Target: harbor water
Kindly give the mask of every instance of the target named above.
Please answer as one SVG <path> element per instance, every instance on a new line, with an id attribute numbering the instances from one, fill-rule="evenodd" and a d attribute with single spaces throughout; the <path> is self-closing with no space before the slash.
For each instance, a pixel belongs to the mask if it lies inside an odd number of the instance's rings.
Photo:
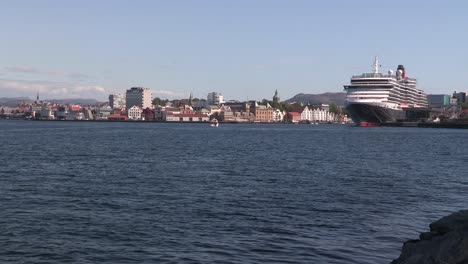
<path id="1" fill-rule="evenodd" d="M 283 125 L 221 124 L 216 128 L 206 124 L 71 122 L 0 121 L 0 263 L 360 263 L 387 263 L 398 257 L 404 241 L 417 238 L 419 233 L 427 230 L 430 223 L 452 212 L 467 208 L 468 179 L 466 172 L 468 153 L 464 143 L 468 137 L 467 130 L 393 127 L 360 128 L 343 125 Z"/>

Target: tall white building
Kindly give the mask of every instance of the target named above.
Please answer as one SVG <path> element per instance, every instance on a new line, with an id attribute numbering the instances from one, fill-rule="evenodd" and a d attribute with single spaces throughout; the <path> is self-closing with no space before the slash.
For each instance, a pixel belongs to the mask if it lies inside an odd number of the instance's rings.
<path id="1" fill-rule="evenodd" d="M 109 97 L 109 106 L 113 109 L 122 109 L 126 107 L 126 104 L 125 95 L 121 94 L 110 94 Z"/>
<path id="2" fill-rule="evenodd" d="M 126 91 L 126 109 L 130 109 L 131 107 L 136 106 L 140 107 L 141 109 L 145 109 L 152 106 L 152 96 L 151 91 L 149 88 L 137 87 L 132 87 Z"/>
<path id="3" fill-rule="evenodd" d="M 224 98 L 221 93 L 213 92 L 209 93 L 208 92 L 207 100 L 207 104 L 210 105 L 219 105 L 223 103 L 224 103 Z"/>

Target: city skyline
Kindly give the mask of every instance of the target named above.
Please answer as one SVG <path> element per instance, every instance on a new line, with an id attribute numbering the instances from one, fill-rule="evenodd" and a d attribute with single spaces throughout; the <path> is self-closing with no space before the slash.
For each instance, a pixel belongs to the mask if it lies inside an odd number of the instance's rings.
<path id="1" fill-rule="evenodd" d="M 276 89 L 284 100 L 300 93 L 342 92 L 351 75 L 371 71 L 373 56 L 379 56 L 382 66 L 380 71 L 395 70 L 398 64 L 404 64 L 409 76 L 418 79 L 419 87 L 429 94 L 467 90 L 468 53 L 464 52 L 467 39 L 463 34 L 467 21 L 464 14 L 468 4 L 461 1 L 412 3 L 397 1 L 386 3 L 371 1 L 330 1 L 322 4 L 309 1 L 140 1 L 132 3 L 123 1 L 82 1 L 73 3 L 56 1 L 1 1 L 0 16 L 5 27 L 0 68 L 0 97 L 25 96 L 32 98 L 39 92 L 43 98 L 94 98 L 104 101 L 110 93 L 123 93 L 130 87 L 139 86 L 151 88 L 154 97 L 171 99 L 186 98 L 192 93 L 194 97 L 203 98 L 210 92 L 220 92 L 227 100 L 268 99 Z"/>

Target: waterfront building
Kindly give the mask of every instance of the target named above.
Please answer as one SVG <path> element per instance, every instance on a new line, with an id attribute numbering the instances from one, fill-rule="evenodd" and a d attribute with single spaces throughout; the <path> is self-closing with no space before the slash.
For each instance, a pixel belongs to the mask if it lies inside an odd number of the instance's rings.
<path id="1" fill-rule="evenodd" d="M 121 94 L 110 94 L 109 97 L 109 106 L 113 109 L 122 109 L 126 107 L 126 99 L 125 95 Z"/>
<path id="2" fill-rule="evenodd" d="M 323 105 L 323 109 L 322 107 L 313 109 L 315 108 L 306 105 L 301 113 L 301 117 L 300 120 L 302 121 L 317 122 L 330 122 L 335 121 L 335 114 L 330 112 L 328 109 L 329 109 L 328 105 Z"/>
<path id="3" fill-rule="evenodd" d="M 301 119 L 301 113 L 297 112 L 289 112 L 288 114 L 290 117 L 290 121 L 293 123 L 298 123 Z"/>
<path id="4" fill-rule="evenodd" d="M 234 114 L 230 107 L 225 105 L 222 105 L 219 110 L 220 110 L 217 116 L 218 120 L 221 121 L 233 121 L 234 119 Z"/>
<path id="5" fill-rule="evenodd" d="M 208 93 L 207 100 L 207 104 L 210 105 L 219 105 L 223 103 L 224 103 L 224 98 L 222 94 L 217 92 L 210 92 L 212 93 Z"/>
<path id="6" fill-rule="evenodd" d="M 50 108 L 44 108 L 43 109 L 42 108 L 40 112 L 40 116 L 42 119 L 53 120 L 55 118 L 53 113 Z"/>
<path id="7" fill-rule="evenodd" d="M 45 106 L 47 107 L 43 107 L 38 111 L 36 112 L 35 110 L 32 114 L 32 116 L 38 119 L 47 120 L 51 120 L 55 119 L 55 117 L 51 109 L 52 108 Z"/>
<path id="8" fill-rule="evenodd" d="M 313 109 L 312 112 L 313 120 L 317 122 L 330 122 L 335 121 L 335 117 L 334 113 L 332 113 L 325 109 Z"/>
<path id="9" fill-rule="evenodd" d="M 34 105 L 30 105 L 29 110 L 32 113 L 39 113 L 43 107 L 42 105 L 38 105 L 32 104 Z M 10 112 L 11 111 L 5 110 L 6 112 Z"/>
<path id="10" fill-rule="evenodd" d="M 194 110 L 202 110 L 200 109 L 211 107 L 208 104 L 206 99 L 200 99 L 196 100 L 192 99 L 191 106 L 192 106 Z"/>
<path id="11" fill-rule="evenodd" d="M 64 106 L 58 106 L 57 109 L 56 114 L 56 118 L 60 120 L 65 120 L 66 115 L 68 112 L 67 108 Z"/>
<path id="12" fill-rule="evenodd" d="M 99 119 L 107 119 L 107 116 L 111 115 L 112 111 L 113 111 L 111 107 L 112 106 L 105 106 L 98 108 L 96 112 L 96 118 Z"/>
<path id="13" fill-rule="evenodd" d="M 142 115 L 142 119 L 146 121 L 155 121 L 155 110 L 151 108 L 147 107 L 146 109 L 143 109 Z"/>
<path id="14" fill-rule="evenodd" d="M 180 109 L 176 107 L 171 107 L 167 106 L 169 107 L 162 107 L 156 110 L 155 112 L 155 116 L 158 121 L 160 117 L 162 121 L 167 121 L 167 116 L 170 116 L 174 114 L 178 114 L 180 113 Z"/>
<path id="15" fill-rule="evenodd" d="M 223 103 L 223 105 L 228 107 L 234 112 L 248 112 L 250 109 L 250 104 L 251 103 L 247 102 L 230 101 L 228 102 Z"/>
<path id="16" fill-rule="evenodd" d="M 124 115 L 117 114 L 113 114 L 108 116 L 107 115 L 107 119 L 113 121 L 124 121 L 128 120 L 128 117 Z"/>
<path id="17" fill-rule="evenodd" d="M 447 107 L 450 103 L 450 96 L 446 94 L 430 94 L 427 96 L 428 100 L 429 106 L 435 108 L 442 108 Z"/>
<path id="18" fill-rule="evenodd" d="M 456 90 L 453 94 L 452 98 L 456 98 L 457 100 L 457 104 L 462 104 L 466 102 L 466 93 L 464 92 L 458 92 L 457 94 Z"/>
<path id="19" fill-rule="evenodd" d="M 137 87 L 132 87 L 126 91 L 126 96 L 125 94 L 126 100 L 126 109 L 129 109 L 134 106 L 137 106 L 141 109 L 139 110 L 144 109 L 148 107 L 152 107 L 152 96 L 151 91 L 149 88 Z"/>
<path id="20" fill-rule="evenodd" d="M 251 103 L 249 102 L 229 101 L 224 103 L 220 111 L 221 119 L 222 120 L 226 122 L 249 122 L 254 121 L 254 116 L 252 112 L 251 114 Z M 224 110 L 222 110 L 223 108 L 224 106 Z"/>
<path id="21" fill-rule="evenodd" d="M 72 112 L 78 112 L 82 110 L 82 107 L 79 105 L 70 105 L 69 107 L 69 111 Z"/>
<path id="22" fill-rule="evenodd" d="M 125 109 L 113 109 L 112 114 L 113 115 L 118 115 L 127 116 L 126 113 Z"/>
<path id="23" fill-rule="evenodd" d="M 141 120 L 142 116 L 142 112 L 143 112 L 141 107 L 135 105 L 131 107 L 127 110 L 127 113 L 128 119 L 133 120 Z"/>
<path id="24" fill-rule="evenodd" d="M 175 113 L 166 115 L 166 121 L 171 122 L 209 122 L 209 115 L 205 114 L 191 113 L 182 113 L 174 114 Z"/>
<path id="25" fill-rule="evenodd" d="M 91 109 L 89 107 L 88 109 L 84 109 L 83 114 L 84 112 L 84 119 L 89 120 L 94 120 L 94 115 Z"/>
<path id="26" fill-rule="evenodd" d="M 451 97 L 450 100 L 450 106 L 454 106 L 458 105 L 458 98 L 455 97 Z"/>
<path id="27" fill-rule="evenodd" d="M 62 110 L 66 107 L 59 107 L 56 116 L 58 120 L 82 120 L 83 118 L 83 113 L 79 112 L 71 112 L 64 110 L 66 111 Z"/>
<path id="28" fill-rule="evenodd" d="M 158 105 L 155 105 L 154 109 L 154 113 L 155 119 L 156 121 L 160 121 L 164 120 L 163 117 L 163 111 L 165 107 L 166 109 L 166 107 Z"/>
<path id="29" fill-rule="evenodd" d="M 273 113 L 273 117 L 272 118 L 274 122 L 282 122 L 284 119 L 285 113 L 282 111 L 278 109 L 274 109 Z"/>
<path id="30" fill-rule="evenodd" d="M 255 121 L 258 122 L 272 122 L 273 120 L 273 116 L 274 110 L 267 102 L 266 105 L 256 105 L 253 109 L 253 113 L 255 117 Z"/>

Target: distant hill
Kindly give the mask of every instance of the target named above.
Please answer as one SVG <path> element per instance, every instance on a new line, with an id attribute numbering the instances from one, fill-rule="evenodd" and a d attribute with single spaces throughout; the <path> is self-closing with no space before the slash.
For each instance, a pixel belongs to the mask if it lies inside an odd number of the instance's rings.
<path id="1" fill-rule="evenodd" d="M 76 98 L 74 99 L 44 99 L 43 101 L 55 103 L 60 104 L 71 104 L 90 105 L 98 105 L 103 103 L 99 101 L 94 99 L 88 99 Z M 34 101 L 35 100 L 32 100 L 28 97 L 1 97 L 0 100 L 0 105 L 4 106 L 13 107 L 14 107 L 21 103 L 26 102 L 26 103 Z"/>
<path id="2" fill-rule="evenodd" d="M 0 103 L 2 103 L 14 100 L 17 101 L 23 100 L 28 101 L 31 99 L 28 97 L 0 97 Z"/>
<path id="3" fill-rule="evenodd" d="M 32 100 L 28 97 L 1 97 L 0 100 L 0 105 L 4 106 L 13 107 L 14 107 L 23 102 L 28 102 Z"/>
<path id="4" fill-rule="evenodd" d="M 310 103 L 313 104 L 321 103 L 330 104 L 334 104 L 338 106 L 343 106 L 346 95 L 346 93 L 342 92 L 336 92 L 338 93 L 334 93 L 312 94 L 304 94 L 302 93 L 298 94 L 291 98 L 285 101 L 286 102 L 290 103 L 295 102 L 306 104 Z"/>
<path id="5" fill-rule="evenodd" d="M 98 105 L 102 103 L 102 102 L 99 101 L 94 99 L 89 99 L 76 98 L 72 99 L 46 99 L 43 101 L 54 102 L 52 103 L 63 104 L 70 104 L 89 105 Z"/>

